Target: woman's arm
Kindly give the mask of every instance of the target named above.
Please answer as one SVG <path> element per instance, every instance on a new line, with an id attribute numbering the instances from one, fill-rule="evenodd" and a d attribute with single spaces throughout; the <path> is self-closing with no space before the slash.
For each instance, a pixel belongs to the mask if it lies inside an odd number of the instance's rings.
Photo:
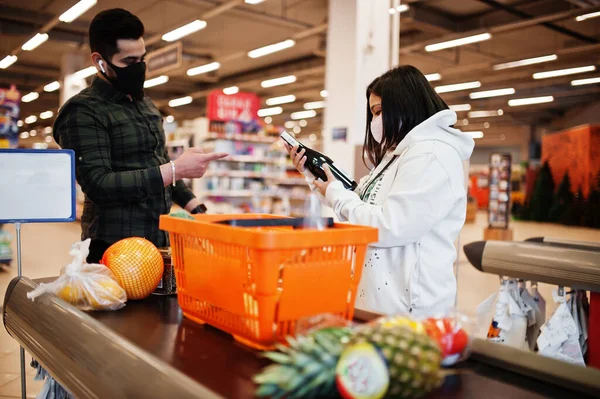
<path id="1" fill-rule="evenodd" d="M 337 216 L 353 224 L 372 226 L 379 229 L 379 242 L 373 246 L 383 247 L 402 246 L 416 242 L 448 214 L 459 198 L 452 190 L 447 172 L 433 153 L 420 153 L 412 155 L 407 153 L 402 162 L 391 188 L 384 201 L 383 205 L 371 205 L 362 201 L 356 193 L 345 190 L 341 182 L 335 182 L 329 185 L 326 194 L 327 201 L 331 204 Z"/>

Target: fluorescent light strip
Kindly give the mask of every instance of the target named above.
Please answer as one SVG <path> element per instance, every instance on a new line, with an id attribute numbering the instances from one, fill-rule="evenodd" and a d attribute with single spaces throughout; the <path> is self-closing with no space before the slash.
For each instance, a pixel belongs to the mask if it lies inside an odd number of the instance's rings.
<path id="1" fill-rule="evenodd" d="M 600 11 L 596 12 L 594 12 L 586 14 L 581 15 L 576 17 L 576 21 L 580 22 L 585 20 L 594 18 L 599 17 L 600 17 Z"/>
<path id="2" fill-rule="evenodd" d="M 75 77 L 80 79 L 84 79 L 89 77 L 97 73 L 97 70 L 95 66 L 90 66 L 79 71 L 74 74 Z"/>
<path id="3" fill-rule="evenodd" d="M 60 86 L 60 82 L 56 81 L 54 81 L 44 86 L 44 91 L 47 92 L 53 92 L 59 89 L 61 85 Z"/>
<path id="4" fill-rule="evenodd" d="M 509 106 L 520 106 L 538 104 L 544 103 L 548 103 L 554 101 L 554 97 L 552 96 L 539 96 L 541 97 L 536 97 L 516 99 L 509 100 L 508 103 Z"/>
<path id="5" fill-rule="evenodd" d="M 485 91 L 477 92 L 470 93 L 469 95 L 471 99 L 479 99 L 486 98 L 503 96 L 515 94 L 515 89 L 513 88 L 505 88 L 503 89 L 497 89 Z"/>
<path id="6" fill-rule="evenodd" d="M 192 98 L 191 96 L 185 96 L 185 97 L 174 99 L 169 101 L 168 106 L 174 108 L 172 107 L 176 107 L 186 105 L 191 103 L 193 99 Z"/>
<path id="7" fill-rule="evenodd" d="M 223 91 L 224 94 L 229 95 L 237 94 L 239 92 L 239 88 L 236 86 L 232 86 L 230 87 L 224 88 Z"/>
<path id="8" fill-rule="evenodd" d="M 207 73 L 219 69 L 220 67 L 221 66 L 219 62 L 213 62 L 211 63 L 192 68 L 187 71 L 187 75 L 190 76 L 195 76 L 201 74 Z"/>
<path id="9" fill-rule="evenodd" d="M 257 4 L 261 3 L 266 0 L 245 0 L 245 3 L 254 5 Z"/>
<path id="10" fill-rule="evenodd" d="M 309 102 L 304 104 L 304 109 L 308 110 L 321 109 L 325 107 L 325 101 L 317 101 L 313 102 Z"/>
<path id="11" fill-rule="evenodd" d="M 271 98 L 266 100 L 266 105 L 271 106 L 290 103 L 294 102 L 296 100 L 296 96 L 294 95 L 286 95 L 284 96 L 277 97 Z"/>
<path id="12" fill-rule="evenodd" d="M 275 107 L 271 108 L 259 109 L 257 115 L 260 117 L 264 117 L 278 115 L 282 113 L 283 111 L 282 107 Z"/>
<path id="13" fill-rule="evenodd" d="M 395 8 L 390 8 L 389 10 L 389 14 L 395 14 L 396 12 L 401 13 L 403 13 L 409 10 L 410 9 L 409 5 L 403 4 Z"/>
<path id="14" fill-rule="evenodd" d="M 40 119 L 44 119 L 43 120 L 52 118 L 54 115 L 53 111 L 49 111 L 51 110 L 43 112 L 40 115 Z"/>
<path id="15" fill-rule="evenodd" d="M 467 131 L 463 133 L 465 133 L 469 134 L 473 139 L 479 139 L 484 137 L 484 133 L 481 131 Z"/>
<path id="16" fill-rule="evenodd" d="M 251 58 L 257 58 L 271 54 L 280 51 L 290 48 L 294 46 L 296 42 L 293 40 L 289 39 L 284 41 L 259 48 L 248 52 L 248 56 Z"/>
<path id="17" fill-rule="evenodd" d="M 178 40 L 186 36 L 206 28 L 208 22 L 198 19 L 194 21 L 182 26 L 167 33 L 162 36 L 162 40 L 166 41 L 171 42 Z"/>
<path id="18" fill-rule="evenodd" d="M 435 73 L 431 74 L 425 75 L 426 79 L 431 82 L 433 81 L 437 81 L 441 80 L 442 77 L 441 76 L 439 73 Z"/>
<path id="19" fill-rule="evenodd" d="M 456 112 L 463 112 L 471 110 L 471 105 L 469 104 L 458 104 L 456 105 L 451 105 L 450 104 L 449 109 Z"/>
<path id="20" fill-rule="evenodd" d="M 59 20 L 66 23 L 70 23 L 72 22 L 87 11 L 97 3 L 97 0 L 81 0 L 59 16 Z"/>
<path id="21" fill-rule="evenodd" d="M 36 122 L 37 121 L 37 117 L 34 115 L 30 115 L 23 121 L 28 124 L 32 124 Z"/>
<path id="22" fill-rule="evenodd" d="M 35 92 L 31 92 L 27 94 L 23 96 L 22 95 L 21 101 L 25 103 L 28 103 L 33 101 L 39 98 L 39 93 Z"/>
<path id="23" fill-rule="evenodd" d="M 425 50 L 428 52 L 432 52 L 441 50 L 460 46 L 480 42 L 485 41 L 491 39 L 492 35 L 489 33 L 483 33 L 481 34 L 475 35 L 443 42 L 429 45 L 425 46 Z"/>
<path id="24" fill-rule="evenodd" d="M 302 111 L 291 113 L 290 117 L 294 120 L 306 119 L 314 117 L 317 115 L 316 111 L 312 110 L 307 110 L 309 111 Z"/>
<path id="25" fill-rule="evenodd" d="M 600 83 L 600 77 L 593 77 L 595 78 L 580 79 L 571 81 L 571 85 L 573 86 L 577 86 L 584 85 Z"/>
<path id="26" fill-rule="evenodd" d="M 500 70 L 530 65 L 547 62 L 553 61 L 558 58 L 556 54 L 551 54 L 553 55 L 549 55 L 524 59 L 520 60 L 503 63 L 494 65 L 493 68 L 495 70 Z"/>
<path id="27" fill-rule="evenodd" d="M 31 51 L 33 50 L 48 40 L 49 36 L 47 33 L 38 33 L 30 39 L 24 44 L 21 47 L 23 51 Z"/>
<path id="28" fill-rule="evenodd" d="M 144 81 L 144 88 L 149 88 L 164 84 L 168 82 L 169 81 L 169 77 L 165 75 L 163 75 L 149 80 Z"/>
<path id="29" fill-rule="evenodd" d="M 468 117 L 471 118 L 478 118 L 487 117 L 502 116 L 504 113 L 502 109 L 497 110 L 477 111 L 472 111 L 468 113 Z"/>
<path id="30" fill-rule="evenodd" d="M 266 88 L 268 88 L 282 85 L 289 84 L 296 82 L 297 78 L 293 75 L 289 75 L 291 76 L 286 76 L 278 78 L 267 80 L 261 82 L 261 87 Z"/>
<path id="31" fill-rule="evenodd" d="M 533 76 L 534 79 L 543 79 L 564 76 L 575 74 L 589 72 L 597 70 L 593 64 L 589 66 L 577 67 L 558 70 L 542 72 L 534 73 Z"/>
<path id="32" fill-rule="evenodd" d="M 322 96 L 320 97 L 327 98 L 328 96 L 328 91 L 326 90 L 321 90 L 320 95 Z"/>
<path id="33" fill-rule="evenodd" d="M 463 83 L 455 84 L 440 86 L 435 87 L 435 91 L 438 93 L 444 93 L 458 91 L 471 89 L 478 88 L 482 85 L 481 84 L 478 80 L 473 82 L 467 82 Z"/>
<path id="34" fill-rule="evenodd" d="M 12 55 L 8 55 L 0 61 L 0 69 L 5 69 L 9 67 L 17 61 L 17 56 Z"/>

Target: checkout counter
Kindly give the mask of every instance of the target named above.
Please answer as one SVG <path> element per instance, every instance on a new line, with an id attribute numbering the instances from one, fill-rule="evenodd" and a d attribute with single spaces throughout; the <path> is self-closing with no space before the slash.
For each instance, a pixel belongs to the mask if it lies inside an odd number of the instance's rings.
<path id="1" fill-rule="evenodd" d="M 125 308 L 115 312 L 83 312 L 51 295 L 46 294 L 32 302 L 25 296 L 40 282 L 21 277 L 13 280 L 6 293 L 3 312 L 5 328 L 57 381 L 77 398 L 177 398 L 253 398 L 255 389 L 252 379 L 268 362 L 255 351 L 237 343 L 228 335 L 205 325 L 200 325 L 183 318 L 175 297 L 153 296 L 145 300 L 128 302 Z M 503 398 L 600 397 L 600 370 L 590 367 L 584 368 L 475 338 L 470 358 L 455 368 L 455 374 L 447 377 L 443 387 L 427 396 L 433 398 Z M 529 270 L 526 278 L 543 282 L 544 262 L 532 262 L 540 256 L 554 258 L 551 268 L 577 268 L 582 264 L 575 264 L 563 250 L 584 252 L 591 263 L 595 262 L 600 254 L 590 249 L 576 249 L 541 243 L 511 243 L 521 249 L 518 267 Z M 514 274 L 515 251 L 493 251 L 493 244 L 472 243 L 464 248 L 470 260 L 484 270 L 508 276 L 521 277 Z M 587 275 L 575 270 L 565 271 L 564 278 L 600 280 L 600 262 L 586 269 Z M 356 311 L 357 321 L 368 321 L 376 315 Z M 511 259 L 506 265 L 501 261 L 505 255 Z"/>

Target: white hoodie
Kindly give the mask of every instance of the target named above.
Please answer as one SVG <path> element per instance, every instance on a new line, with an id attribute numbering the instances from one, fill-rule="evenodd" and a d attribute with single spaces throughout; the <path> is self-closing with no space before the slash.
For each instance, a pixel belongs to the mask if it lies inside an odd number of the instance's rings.
<path id="1" fill-rule="evenodd" d="M 456 290 L 456 280 L 452 268 L 457 254 L 454 244 L 465 222 L 467 197 L 464 180 L 463 161 L 470 158 L 475 143 L 469 135 L 450 127 L 457 122 L 456 112 L 445 110 L 434 115 L 411 130 L 393 152 L 389 154 L 370 174 L 361 180 L 355 192 L 347 191 L 339 180 L 330 184 L 326 193 L 325 203 L 332 208 L 339 219 L 354 224 L 371 226 L 379 228 L 379 241 L 368 248 L 356 301 L 356 308 L 387 314 L 410 312 L 418 316 L 446 311 L 454 305 Z M 375 183 L 370 184 L 394 156 L 398 156 Z M 370 186 L 370 192 L 363 203 L 359 195 Z M 314 177 L 307 176 L 308 183 L 314 191 Z"/>

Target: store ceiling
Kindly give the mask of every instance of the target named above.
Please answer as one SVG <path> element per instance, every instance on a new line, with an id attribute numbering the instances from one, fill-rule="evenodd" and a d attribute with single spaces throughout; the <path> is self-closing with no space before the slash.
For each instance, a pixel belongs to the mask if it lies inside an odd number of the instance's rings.
<path id="1" fill-rule="evenodd" d="M 600 76 L 600 70 L 557 78 L 536 80 L 531 75 L 536 72 L 590 65 L 600 67 L 600 18 L 576 21 L 575 16 L 600 10 L 600 0 L 422 0 L 405 2 L 410 10 L 401 14 L 400 63 L 414 65 L 427 74 L 438 73 L 443 77 L 434 86 L 474 81 L 481 82 L 481 88 L 442 94 L 449 104 L 471 104 L 472 110 L 504 110 L 504 115 L 486 118 L 469 118 L 466 112 L 459 113 L 459 118 L 469 120 L 465 130 L 486 129 L 486 137 L 480 142 L 521 138 L 531 124 L 542 125 L 562 116 L 568 110 L 600 99 L 600 85 L 571 86 L 572 79 Z M 244 4 L 243 0 L 129 0 L 126 7 L 142 19 L 146 27 L 150 52 L 166 45 L 161 35 L 196 18 L 208 20 L 208 28 L 183 38 L 184 68 L 169 73 L 169 83 L 147 90 L 164 112 L 179 118 L 193 118 L 204 114 L 206 94 L 213 89 L 236 85 L 242 90 L 255 91 L 264 99 L 287 94 L 297 95 L 296 103 L 283 105 L 284 113 L 273 120 L 283 124 L 290 112 L 300 110 L 304 102 L 320 100 L 320 92 L 324 87 L 328 0 L 268 0 L 256 5 Z M 123 6 L 122 0 L 98 0 L 98 4 L 71 24 L 59 23 L 49 31 L 50 39 L 32 52 L 19 52 L 18 62 L 0 72 L 0 85 L 16 84 L 23 93 L 37 90 L 60 77 L 61 60 L 65 54 L 76 52 L 87 55 L 86 39 L 89 20 L 100 10 Z M 78 1 L 74 0 L 2 0 L 0 4 L 0 58 L 18 48 L 44 26 Z M 491 40 L 441 51 L 425 52 L 426 45 L 484 32 L 492 33 Z M 48 93 L 42 92 L 37 100 L 21 105 L 24 117 L 58 108 L 58 92 Z M 297 38 L 296 47 L 253 60 L 245 55 L 246 51 L 305 34 L 306 38 Z M 556 53 L 558 60 L 535 65 L 494 71 L 492 66 L 499 63 Z M 522 107 L 508 107 L 507 99 L 553 95 L 554 102 Z M 470 92 L 514 87 L 516 94 L 509 96 L 473 100 L 468 97 Z M 293 74 L 299 78 L 295 84 L 266 89 L 260 87 L 261 80 Z M 206 64 L 214 60 L 220 61 L 222 65 L 218 71 L 195 77 L 186 76 L 188 67 Z M 168 100 L 190 94 L 196 99 L 191 105 L 174 108 L 167 107 Z M 308 133 L 321 129 L 322 111 L 304 130 Z M 206 14 L 221 10 L 228 5 L 232 7 L 209 18 Z"/>

